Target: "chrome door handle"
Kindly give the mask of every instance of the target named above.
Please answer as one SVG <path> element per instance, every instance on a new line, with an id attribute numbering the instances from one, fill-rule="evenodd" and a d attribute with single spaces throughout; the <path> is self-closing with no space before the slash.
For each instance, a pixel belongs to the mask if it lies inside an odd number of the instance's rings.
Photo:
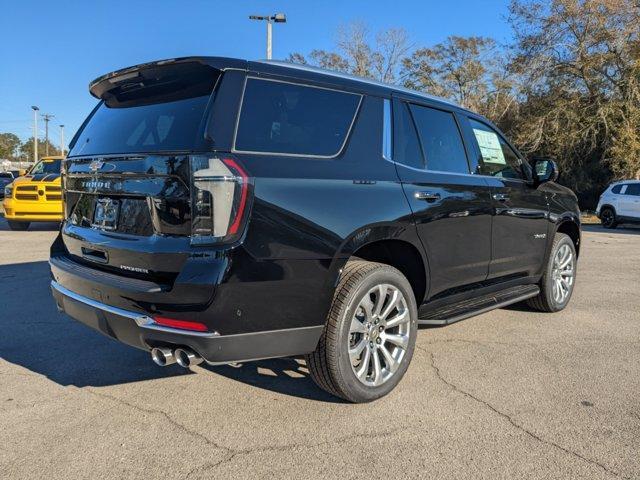
<path id="1" fill-rule="evenodd" d="M 496 193 L 492 195 L 492 196 L 494 200 L 502 202 L 505 202 L 509 200 L 509 196 L 505 194 L 500 193 Z"/>
<path id="2" fill-rule="evenodd" d="M 419 200 L 424 200 L 430 202 L 432 202 L 440 199 L 441 195 L 438 193 L 434 192 L 422 191 L 417 191 L 419 192 L 415 192 L 414 197 Z"/>

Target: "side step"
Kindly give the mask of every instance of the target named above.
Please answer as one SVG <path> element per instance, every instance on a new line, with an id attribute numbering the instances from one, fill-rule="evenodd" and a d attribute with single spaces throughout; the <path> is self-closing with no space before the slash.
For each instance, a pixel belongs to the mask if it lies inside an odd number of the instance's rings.
<path id="1" fill-rule="evenodd" d="M 517 286 L 468 300 L 453 304 L 430 311 L 427 305 L 422 306 L 419 311 L 418 323 L 428 325 L 446 325 L 505 306 L 522 301 L 540 294 L 540 289 L 538 285 L 525 285 L 523 286 Z"/>

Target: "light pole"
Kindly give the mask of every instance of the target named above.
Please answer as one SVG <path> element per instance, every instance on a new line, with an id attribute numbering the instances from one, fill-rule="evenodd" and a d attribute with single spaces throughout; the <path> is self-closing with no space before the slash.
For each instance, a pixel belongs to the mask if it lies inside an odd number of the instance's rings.
<path id="1" fill-rule="evenodd" d="M 51 119 L 55 117 L 54 115 L 48 114 L 42 114 L 45 124 L 45 153 L 47 157 L 49 154 L 49 145 L 48 124 Z"/>
<path id="2" fill-rule="evenodd" d="M 250 19 L 254 20 L 267 21 L 267 43 L 266 50 L 267 60 L 272 60 L 272 23 L 286 23 L 286 15 L 282 13 L 278 13 L 268 16 L 263 16 L 253 15 L 249 16 Z"/>
<path id="3" fill-rule="evenodd" d="M 65 156 L 65 152 L 64 133 L 64 126 L 62 123 L 60 126 L 59 124 L 60 130 L 60 151 L 62 156 Z"/>
<path id="4" fill-rule="evenodd" d="M 34 144 L 33 149 L 33 153 L 34 163 L 37 163 L 38 159 L 38 129 L 37 124 L 39 107 L 35 106 L 30 106 L 34 112 L 33 140 Z"/>

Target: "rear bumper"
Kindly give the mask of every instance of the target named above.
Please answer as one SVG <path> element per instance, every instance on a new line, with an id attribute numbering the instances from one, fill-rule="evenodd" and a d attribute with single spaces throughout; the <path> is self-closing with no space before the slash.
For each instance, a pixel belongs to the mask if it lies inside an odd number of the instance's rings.
<path id="1" fill-rule="evenodd" d="M 197 352 L 209 364 L 221 364 L 304 354 L 314 351 L 322 331 L 323 326 L 316 326 L 226 335 L 221 335 L 217 332 L 194 332 L 166 327 L 156 324 L 152 318 L 146 315 L 111 306 L 75 293 L 52 280 L 51 285 L 54 298 L 59 309 L 76 320 L 108 336 L 131 346 L 145 350 L 160 346 L 186 346 Z"/>

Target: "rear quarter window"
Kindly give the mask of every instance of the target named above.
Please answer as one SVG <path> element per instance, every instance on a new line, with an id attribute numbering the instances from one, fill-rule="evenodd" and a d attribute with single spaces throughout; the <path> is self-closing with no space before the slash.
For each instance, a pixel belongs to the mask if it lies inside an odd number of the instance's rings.
<path id="1" fill-rule="evenodd" d="M 247 78 L 236 134 L 234 150 L 242 152 L 327 157 L 338 155 L 346 141 L 362 97 L 357 94 L 323 88 L 263 79 Z"/>
<path id="2" fill-rule="evenodd" d="M 622 185 L 616 185 L 618 186 L 614 186 L 611 191 L 614 194 L 620 194 L 622 187 Z"/>

